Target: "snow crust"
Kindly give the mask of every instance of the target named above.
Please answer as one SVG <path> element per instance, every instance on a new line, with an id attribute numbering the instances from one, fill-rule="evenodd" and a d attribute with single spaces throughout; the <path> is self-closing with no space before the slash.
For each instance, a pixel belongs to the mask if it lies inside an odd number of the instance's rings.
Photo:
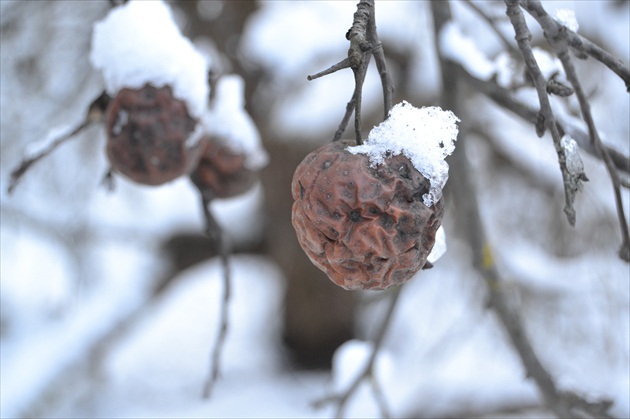
<path id="1" fill-rule="evenodd" d="M 171 10 L 163 1 L 147 1 L 134 0 L 112 9 L 108 15 L 94 26 L 90 59 L 92 65 L 102 73 L 107 93 L 113 96 L 122 88 L 140 88 L 148 82 L 159 88 L 169 84 L 173 89 L 174 96 L 186 102 L 191 116 L 199 118 L 207 108 L 209 88 L 207 82 L 207 60 L 180 31 L 174 22 Z"/>
<path id="2" fill-rule="evenodd" d="M 236 74 L 222 76 L 217 82 L 215 96 L 212 106 L 204 116 L 205 129 L 208 134 L 214 136 L 223 141 L 228 147 L 234 151 L 245 154 L 246 158 L 245 165 L 252 170 L 259 170 L 268 163 L 268 155 L 262 146 L 260 135 L 251 117 L 245 109 L 244 93 L 245 83 L 242 77 Z"/>
<path id="3" fill-rule="evenodd" d="M 371 165 L 381 164 L 387 156 L 402 154 L 409 158 L 416 169 L 431 182 L 430 191 L 423 196 L 423 202 L 429 207 L 440 199 L 444 187 L 448 179 L 448 164 L 444 159 L 454 151 L 458 132 L 456 123 L 460 121 L 451 111 L 445 111 L 438 107 L 427 107 L 417 108 L 404 100 L 392 108 L 387 119 L 371 130 L 363 145 L 348 147 L 348 151 L 353 154 L 365 154 L 369 157 Z"/>
<path id="4" fill-rule="evenodd" d="M 577 32 L 579 29 L 579 24 L 576 17 L 574 10 L 570 9 L 566 9 L 557 9 L 555 15 L 555 20 L 569 29 L 574 32 Z"/>

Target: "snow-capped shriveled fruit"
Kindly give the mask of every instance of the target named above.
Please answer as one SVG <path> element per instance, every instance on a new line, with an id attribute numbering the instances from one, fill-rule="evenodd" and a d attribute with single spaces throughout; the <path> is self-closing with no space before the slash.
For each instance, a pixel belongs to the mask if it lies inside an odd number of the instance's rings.
<path id="1" fill-rule="evenodd" d="M 158 88 L 148 84 L 139 89 L 125 88 L 119 91 L 108 107 L 106 127 L 107 139 L 106 149 L 108 158 L 114 169 L 134 181 L 146 185 L 159 185 L 175 179 L 190 172 L 198 162 L 201 152 L 201 126 L 188 112 L 186 103 L 174 97 L 170 86 Z"/>
<path id="2" fill-rule="evenodd" d="M 201 118 L 208 107 L 209 87 L 207 81 L 207 75 L 209 64 L 207 57 L 199 51 L 189 39 L 183 36 L 175 20 L 170 6 L 163 0 L 155 1 L 132 0 L 113 8 L 105 17 L 94 25 L 90 53 L 90 62 L 102 75 L 106 91 L 112 98 L 123 88 L 139 89 L 147 83 L 157 87 L 170 86 L 176 98 L 185 102 L 190 115 L 195 118 Z"/>
<path id="3" fill-rule="evenodd" d="M 425 205 L 422 198 L 430 189 L 430 182 L 415 169 L 409 158 L 401 154 L 386 157 L 380 165 L 370 165 L 369 157 L 361 153 L 354 154 L 347 150 L 355 142 L 346 140 L 327 144 L 307 155 L 295 171 L 292 184 L 293 205 L 292 220 L 300 245 L 315 265 L 325 272 L 334 283 L 346 289 L 383 289 L 406 282 L 424 266 L 432 249 L 443 214 L 443 202 L 442 197 L 430 207 Z"/>
<path id="4" fill-rule="evenodd" d="M 229 198 L 243 193 L 250 189 L 254 184 L 256 180 L 256 172 L 249 169 L 246 164 L 247 158 L 246 154 L 241 152 L 236 151 L 229 147 L 222 141 L 216 138 L 206 138 L 204 142 L 202 154 L 197 166 L 190 175 L 191 180 L 201 191 L 209 197 L 216 198 Z"/>

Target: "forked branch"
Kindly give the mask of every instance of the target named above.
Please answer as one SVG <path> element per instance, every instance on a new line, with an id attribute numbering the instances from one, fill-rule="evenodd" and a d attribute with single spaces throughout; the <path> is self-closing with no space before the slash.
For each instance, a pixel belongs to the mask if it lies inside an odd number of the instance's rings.
<path id="1" fill-rule="evenodd" d="M 352 26 L 345 36 L 351 42 L 347 57 L 329 68 L 316 74 L 307 76 L 308 81 L 313 80 L 346 68 L 351 68 L 354 74 L 355 86 L 351 99 L 346 107 L 346 111 L 332 141 L 340 141 L 353 111 L 355 115 L 355 135 L 357 144 L 362 144 L 361 124 L 362 89 L 371 56 L 375 56 L 375 61 L 381 80 L 383 90 L 384 112 L 384 118 L 386 118 L 392 105 L 393 86 L 387 68 L 383 49 L 376 30 L 374 0 L 361 0 L 354 15 Z"/>

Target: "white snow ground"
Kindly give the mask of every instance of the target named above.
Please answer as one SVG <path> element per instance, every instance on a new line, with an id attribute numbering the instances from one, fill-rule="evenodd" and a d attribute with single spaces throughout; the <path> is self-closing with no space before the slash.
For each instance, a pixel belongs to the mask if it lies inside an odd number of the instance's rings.
<path id="1" fill-rule="evenodd" d="M 209 348 L 215 336 L 221 288 L 220 266 L 215 259 L 183 272 L 131 328 L 110 343 L 108 352 L 89 364 L 93 346 L 146 301 L 148 285 L 167 268 L 156 245 L 175 230 L 201 231 L 202 220 L 194 190 L 184 179 L 158 188 L 142 188 L 119 178 L 112 194 L 97 185 L 106 169 L 102 134 L 95 128 L 58 150 L 27 173 L 11 198 L 6 195 L 7 176 L 31 141 L 45 137 L 50 128 L 77 123 L 90 100 L 103 88 L 88 63 L 89 25 L 106 14 L 107 2 L 0 2 L 0 24 L 3 30 L 0 101 L 2 105 L 1 131 L 0 330 L 0 417 L 331 417 L 332 408 L 314 409 L 310 403 L 326 395 L 351 374 L 354 363 L 339 363 L 333 374 L 290 371 L 278 341 L 284 278 L 273 261 L 257 255 L 240 255 L 231 259 L 235 277 L 230 326 L 221 377 L 210 401 L 201 400 L 201 387 L 209 366 Z M 629 267 L 615 256 L 619 240 L 609 179 L 599 161 L 582 155 L 589 180 L 578 200 L 578 229 L 567 233 L 560 205 L 561 193 L 552 187 L 560 179 L 549 140 L 532 137 L 530 131 L 479 101 L 487 112 L 479 120 L 499 121 L 499 131 L 513 133 L 502 142 L 506 155 L 519 155 L 523 167 L 546 193 L 532 193 L 526 181 L 506 172 L 479 171 L 485 220 L 497 249 L 500 267 L 522 311 L 535 348 L 561 388 L 614 399 L 616 417 L 630 417 L 630 310 Z M 469 265 L 469 252 L 458 239 L 453 221 L 447 216 L 448 250 L 432 270 L 423 272 L 406 286 L 384 349 L 380 383 L 393 416 L 456 416 L 466 412 L 490 412 L 515 406 L 536 406 L 541 402 L 493 314 L 485 311 L 483 287 Z M 247 30 L 247 48 L 269 52 L 270 65 L 302 80 L 345 52 L 343 36 L 350 23 L 354 2 L 268 2 Z M 300 124 L 326 135 L 337 124 L 350 93 L 346 76 L 329 76 L 282 100 L 274 113 L 276 126 L 289 137 Z M 609 41 L 620 55 L 628 52 L 628 14 L 600 6 L 598 2 L 545 2 L 553 16 L 554 7 L 575 8 L 580 29 Z M 381 38 L 399 39 L 405 44 L 424 43 L 426 11 L 414 2 L 377 2 Z M 214 205 L 217 216 L 233 241 L 244 241 L 261 234 L 261 188 L 246 196 Z M 603 71 L 598 86 L 603 96 L 592 105 L 600 120 L 614 111 L 627 116 L 628 98 L 616 78 Z M 311 39 L 305 55 L 289 55 L 292 49 L 270 36 L 290 30 L 278 22 L 296 22 L 291 13 L 309 16 L 309 27 L 290 33 Z M 380 417 L 370 389 L 364 387 L 345 411 L 348 417 Z M 362 339 L 373 336 L 386 304 L 378 299 L 361 309 Z M 417 50 L 419 91 L 435 91 L 436 70 L 422 60 L 432 52 Z M 621 117 L 606 126 L 609 141 L 627 145 L 628 121 Z M 470 156 L 479 170 L 487 166 L 488 144 L 473 138 Z M 368 344 L 355 340 L 340 350 L 338 359 L 358 357 Z M 568 236 L 567 254 L 554 255 L 550 236 Z M 366 102 L 379 96 L 376 79 L 366 81 Z M 479 43 L 492 53 L 491 35 L 480 31 Z M 65 48 L 48 48 L 40 42 L 40 34 Z M 455 10 L 464 23 L 474 19 L 463 7 Z M 340 33 L 327 31 L 334 22 Z M 27 66 L 33 56 L 37 65 Z"/>

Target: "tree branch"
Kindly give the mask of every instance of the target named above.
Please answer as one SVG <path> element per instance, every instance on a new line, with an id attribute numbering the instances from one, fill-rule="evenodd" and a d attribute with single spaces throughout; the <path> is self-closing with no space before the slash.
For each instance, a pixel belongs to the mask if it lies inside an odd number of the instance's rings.
<path id="1" fill-rule="evenodd" d="M 210 370 L 203 388 L 203 397 L 206 399 L 210 398 L 212 390 L 220 375 L 220 361 L 222 350 L 224 346 L 228 330 L 229 322 L 229 301 L 231 297 L 231 279 L 228 252 L 223 235 L 222 229 L 215 219 L 210 210 L 210 205 L 212 197 L 200 190 L 202 207 L 206 223 L 206 235 L 219 247 L 219 253 L 223 269 L 223 292 L 219 322 L 219 328 L 215 342 L 211 351 Z"/>
<path id="2" fill-rule="evenodd" d="M 548 15 L 538 0 L 525 0 L 522 4 L 525 9 L 541 26 L 549 43 L 562 63 L 565 73 L 575 92 L 579 103 L 582 116 L 588 128 L 590 140 L 598 154 L 602 157 L 612 182 L 622 238 L 622 244 L 619 251 L 619 255 L 625 262 L 630 262 L 630 233 L 626 219 L 621 192 L 620 178 L 609 154 L 603 145 L 593 119 L 588 99 L 582 87 L 570 57 L 568 45 L 568 30 L 565 26 L 561 25 Z"/>
<path id="3" fill-rule="evenodd" d="M 536 127 L 537 134 L 540 138 L 547 129 L 550 131 L 557 155 L 563 179 L 565 195 L 565 206 L 564 211 L 571 226 L 575 226 L 576 214 L 573 205 L 577 193 L 581 188 L 581 181 L 587 178 L 583 173 L 572 173 L 567 166 L 567 157 L 565 149 L 562 145 L 562 137 L 559 132 L 547 93 L 547 83 L 535 59 L 530 43 L 532 36 L 528 28 L 524 17 L 520 9 L 518 0 L 505 0 L 507 8 L 507 14 L 515 31 L 517 43 L 521 52 L 527 69 L 537 92 L 540 105 L 540 110 Z"/>
<path id="4" fill-rule="evenodd" d="M 348 124 L 351 112 L 354 111 L 355 117 L 355 135 L 357 144 L 362 145 L 361 124 L 362 88 L 371 56 L 374 56 L 383 89 L 384 111 L 384 119 L 386 119 L 392 106 L 393 85 L 387 70 L 385 56 L 376 29 L 374 6 L 374 0 L 361 0 L 353 17 L 353 23 L 346 36 L 350 43 L 350 47 L 348 51 L 348 56 L 338 63 L 323 71 L 306 77 L 310 81 L 349 67 L 353 70 L 355 81 L 355 89 L 346 109 L 346 112 L 334 136 L 332 142 L 340 139 Z"/>
<path id="5" fill-rule="evenodd" d="M 509 90 L 502 87 L 492 80 L 488 81 L 477 78 L 473 76 L 457 63 L 453 63 L 458 73 L 458 77 L 464 81 L 474 90 L 484 95 L 501 107 L 510 111 L 524 120 L 533 124 L 537 123 L 538 115 L 538 111 L 524 102 L 520 101 L 513 96 Z M 588 131 L 580 125 L 578 119 L 568 115 L 556 115 L 556 123 L 561 135 L 567 134 L 574 138 L 582 150 L 599 159 L 602 159 L 602 155 L 597 151 L 590 140 Z M 611 158 L 615 168 L 620 172 L 630 174 L 630 157 L 622 154 L 621 152 L 604 144 L 603 146 Z"/>
<path id="6" fill-rule="evenodd" d="M 542 364 L 530 342 L 519 315 L 510 304 L 508 295 L 505 290 L 503 281 L 494 262 L 493 251 L 484 229 L 477 200 L 476 188 L 466 154 L 466 122 L 461 123 L 458 145 L 452 157 L 451 185 L 456 201 L 455 206 L 460 214 L 461 226 L 473 255 L 473 265 L 483 278 L 489 297 L 489 306 L 493 309 L 506 331 L 528 374 L 535 382 L 546 403 L 558 417 L 575 417 L 579 416 L 594 417 L 596 412 L 600 417 L 608 417 L 606 410 L 611 405 L 609 401 L 591 403 L 574 394 L 565 394 L 558 391 L 552 377 Z M 442 70 L 442 85 L 449 87 L 443 91 L 443 105 L 457 114 L 465 121 L 461 105 L 457 65 L 445 60 L 437 49 Z M 443 25 L 451 19 L 450 6 L 448 2 L 438 0 L 431 2 L 434 21 L 436 44 L 440 45 L 438 37 Z"/>

